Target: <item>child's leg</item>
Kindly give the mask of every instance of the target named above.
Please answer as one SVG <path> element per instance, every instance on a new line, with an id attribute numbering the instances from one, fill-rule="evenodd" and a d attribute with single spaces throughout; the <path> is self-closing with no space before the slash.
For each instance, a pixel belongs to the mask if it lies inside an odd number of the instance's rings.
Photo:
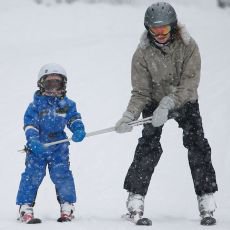
<path id="1" fill-rule="evenodd" d="M 68 145 L 66 144 L 61 144 L 58 149 L 54 152 L 48 163 L 49 171 L 51 179 L 55 185 L 57 196 L 58 201 L 60 204 L 64 204 L 66 202 L 71 203 L 71 204 L 76 202 L 76 197 L 75 186 L 73 177 L 72 173 L 69 168 L 69 152 Z"/>
<path id="2" fill-rule="evenodd" d="M 28 153 L 26 157 L 26 161 L 25 163 L 26 167 L 24 173 L 22 173 L 18 192 L 16 200 L 16 204 L 19 205 L 28 204 L 33 206 L 33 205 L 35 201 L 38 189 L 45 175 L 46 169 L 46 161 L 42 158 L 37 157 L 32 154 L 33 153 Z"/>

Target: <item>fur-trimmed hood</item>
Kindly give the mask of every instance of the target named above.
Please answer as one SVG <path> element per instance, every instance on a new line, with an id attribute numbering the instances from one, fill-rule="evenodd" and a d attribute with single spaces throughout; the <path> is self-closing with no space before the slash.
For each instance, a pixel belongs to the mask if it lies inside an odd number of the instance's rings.
<path id="1" fill-rule="evenodd" d="M 190 41 L 191 37 L 185 26 L 186 25 L 184 25 L 180 23 L 178 23 L 179 31 L 181 37 L 183 42 L 184 42 L 185 45 L 188 45 Z M 143 31 L 145 32 L 141 35 L 139 46 L 144 49 L 145 48 L 149 46 L 150 44 L 150 42 L 147 36 L 148 32 L 147 31 Z"/>

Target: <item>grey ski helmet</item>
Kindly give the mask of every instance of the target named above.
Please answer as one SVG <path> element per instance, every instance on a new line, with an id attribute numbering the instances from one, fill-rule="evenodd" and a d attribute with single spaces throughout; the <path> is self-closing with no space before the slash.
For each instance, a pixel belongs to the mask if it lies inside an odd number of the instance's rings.
<path id="1" fill-rule="evenodd" d="M 174 28 L 177 24 L 177 17 L 176 13 L 174 9 L 169 3 L 163 2 L 157 2 L 159 3 L 155 3 L 148 7 L 145 13 L 144 24 L 147 30 L 149 30 L 149 28 L 157 26 L 170 25 Z"/>

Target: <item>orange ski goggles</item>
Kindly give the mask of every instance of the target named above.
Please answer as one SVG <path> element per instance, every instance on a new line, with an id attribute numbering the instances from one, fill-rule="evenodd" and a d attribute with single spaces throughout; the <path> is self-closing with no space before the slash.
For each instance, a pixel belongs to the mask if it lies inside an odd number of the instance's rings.
<path id="1" fill-rule="evenodd" d="M 149 30 L 150 33 L 155 37 L 162 36 L 166 36 L 170 33 L 171 29 L 171 26 L 169 25 L 165 25 L 163 26 L 155 27 L 151 27 Z"/>

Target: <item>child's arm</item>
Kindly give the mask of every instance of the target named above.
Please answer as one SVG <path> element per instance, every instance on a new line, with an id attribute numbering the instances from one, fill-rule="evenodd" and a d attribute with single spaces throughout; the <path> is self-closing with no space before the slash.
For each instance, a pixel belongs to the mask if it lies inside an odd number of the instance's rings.
<path id="1" fill-rule="evenodd" d="M 27 109 L 24 116 L 24 129 L 27 142 L 27 144 L 26 145 L 29 150 L 36 154 L 38 154 L 42 153 L 45 149 L 45 148 L 41 142 L 40 143 L 39 132 L 39 127 L 38 122 L 39 124 L 38 116 L 38 112 L 35 106 L 32 102 Z"/>
<path id="2" fill-rule="evenodd" d="M 37 111 L 35 106 L 32 102 L 28 107 L 25 113 L 24 118 L 24 129 L 27 141 L 29 141 L 31 139 L 35 138 L 39 139 L 39 133 L 38 116 L 38 111 Z"/>
<path id="3" fill-rule="evenodd" d="M 67 126 L 72 132 L 73 133 L 72 140 L 76 142 L 79 142 L 83 140 L 86 134 L 85 131 L 84 125 L 81 119 L 81 117 L 80 113 L 78 113 L 76 108 L 76 104 L 73 102 L 69 110 L 68 117 L 68 121 Z"/>

